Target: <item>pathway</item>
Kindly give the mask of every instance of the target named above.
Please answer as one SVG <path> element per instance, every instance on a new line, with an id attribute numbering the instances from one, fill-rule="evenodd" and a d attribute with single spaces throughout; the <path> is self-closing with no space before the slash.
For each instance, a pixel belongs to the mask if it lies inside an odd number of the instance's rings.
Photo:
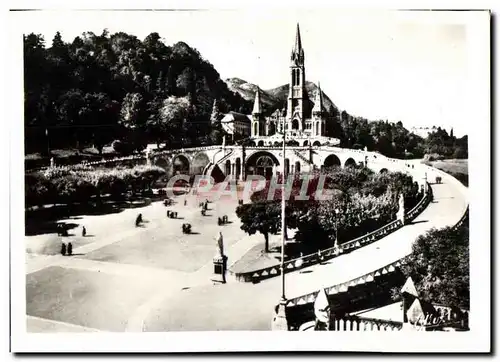
<path id="1" fill-rule="evenodd" d="M 273 308 L 280 296 L 280 278 L 268 279 L 257 284 L 236 282 L 229 278 L 226 285 L 214 281 L 213 266 L 211 258 L 195 271 L 172 270 L 150 265 L 126 264 L 106 261 L 63 257 L 58 255 L 48 256 L 32 254 L 27 260 L 27 279 L 32 297 L 27 306 L 28 314 L 37 315 L 27 317 L 29 331 L 68 331 L 72 330 L 91 331 L 101 330 L 138 332 L 143 331 L 250 330 L 269 330 Z M 461 217 L 467 204 L 463 189 L 449 178 L 443 176 L 443 184 L 433 185 L 434 201 L 410 224 L 374 243 L 325 263 L 286 274 L 286 289 L 288 298 L 297 297 L 331 285 L 347 281 L 395 261 L 408 254 L 415 239 L 433 227 L 438 228 L 455 224 Z M 120 232 L 110 232 L 102 239 L 74 248 L 74 254 L 88 254 L 139 234 L 143 229 L 130 227 L 130 222 L 141 209 L 133 209 L 117 214 L 95 218 L 100 228 L 109 228 L 114 222 L 129 226 Z M 229 235 L 224 234 L 227 241 L 226 252 L 230 265 L 239 259 L 251 248 L 263 240 L 260 234 L 249 236 L 239 231 Z M 160 203 L 144 208 L 143 214 L 149 222 L 147 229 L 162 227 L 159 219 L 164 218 L 164 206 Z M 189 222 L 198 223 L 202 219 L 197 208 L 183 212 Z M 217 204 L 214 212 L 228 213 L 231 219 L 237 218 L 227 210 L 234 206 Z M 206 225 L 207 233 L 197 236 L 202 240 L 204 235 L 215 236 L 216 225 L 213 221 Z M 173 230 L 166 230 L 164 237 L 171 237 Z M 156 208 L 163 208 L 157 216 L 152 212 Z M 227 226 L 237 231 L 239 223 Z M 205 239 L 208 248 L 216 243 Z M 50 269 L 46 276 L 36 274 Z"/>
<path id="2" fill-rule="evenodd" d="M 256 284 L 242 283 L 214 288 L 198 287 L 167 298 L 158 303 L 144 322 L 146 331 L 213 330 L 269 330 L 271 321 L 273 307 L 278 303 L 280 295 L 280 278 L 272 278 Z M 439 228 L 453 225 L 460 220 L 468 204 L 462 187 L 444 177 L 443 184 L 433 185 L 434 201 L 410 224 L 374 243 L 337 258 L 324 265 L 317 265 L 298 271 L 286 274 L 286 290 L 287 298 L 294 298 L 318 290 L 323 287 L 345 282 L 400 259 L 411 252 L 411 246 L 415 239 L 432 228 Z"/>

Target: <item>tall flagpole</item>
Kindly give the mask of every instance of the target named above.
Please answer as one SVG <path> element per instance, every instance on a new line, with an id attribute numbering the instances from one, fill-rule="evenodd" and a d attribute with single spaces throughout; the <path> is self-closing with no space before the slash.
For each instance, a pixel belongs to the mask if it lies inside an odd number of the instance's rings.
<path id="1" fill-rule="evenodd" d="M 283 132 L 283 156 L 282 179 L 282 183 L 281 187 L 282 191 L 281 208 L 281 227 L 282 231 L 281 260 L 281 301 L 286 301 L 285 292 L 285 277 L 284 262 L 286 235 L 285 209 L 285 202 L 286 204 L 285 195 L 286 169 L 285 160 L 286 160 L 285 153 L 285 132 Z"/>
<path id="2" fill-rule="evenodd" d="M 285 182 L 286 178 L 285 155 L 285 129 L 283 126 L 283 145 L 282 176 L 282 183 L 281 187 L 282 193 L 281 207 L 282 227 L 281 259 L 281 265 L 280 269 L 281 275 L 281 297 L 279 303 L 277 307 L 276 314 L 273 319 L 272 324 L 272 330 L 283 331 L 288 331 L 288 324 L 286 314 L 286 307 L 285 284 L 285 276 L 284 259 L 286 227 L 285 218 Z"/>

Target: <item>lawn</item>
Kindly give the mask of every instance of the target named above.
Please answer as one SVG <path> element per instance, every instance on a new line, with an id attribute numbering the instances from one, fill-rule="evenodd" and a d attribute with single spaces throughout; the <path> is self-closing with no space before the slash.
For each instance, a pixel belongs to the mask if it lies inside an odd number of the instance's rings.
<path id="1" fill-rule="evenodd" d="M 453 176 L 463 183 L 466 186 L 468 186 L 468 159 L 447 159 L 449 160 L 431 161 L 426 163 L 449 174 Z"/>
<path id="2" fill-rule="evenodd" d="M 229 268 L 232 273 L 240 273 L 252 271 L 273 266 L 278 264 L 280 260 L 280 240 L 279 242 L 280 235 L 270 235 L 270 252 L 266 253 L 264 250 L 265 244 L 263 240 L 263 242 L 252 247 L 242 258 L 237 261 Z"/>

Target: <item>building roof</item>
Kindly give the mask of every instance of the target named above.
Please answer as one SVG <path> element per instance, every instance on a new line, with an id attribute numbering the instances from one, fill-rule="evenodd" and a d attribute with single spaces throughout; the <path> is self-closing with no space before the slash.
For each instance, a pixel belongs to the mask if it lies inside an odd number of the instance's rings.
<path id="1" fill-rule="evenodd" d="M 234 112 L 230 111 L 232 112 L 227 113 L 221 121 L 223 123 L 228 123 L 232 122 L 237 121 L 247 122 L 250 123 L 251 119 L 249 115 L 241 114 L 243 113 Z"/>

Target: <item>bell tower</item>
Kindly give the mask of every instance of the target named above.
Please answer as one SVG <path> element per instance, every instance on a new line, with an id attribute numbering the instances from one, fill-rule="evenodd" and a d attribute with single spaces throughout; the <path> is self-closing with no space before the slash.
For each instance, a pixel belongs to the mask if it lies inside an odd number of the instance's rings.
<path id="1" fill-rule="evenodd" d="M 307 102 L 307 92 L 305 86 L 305 80 L 304 51 L 302 47 L 299 24 L 297 23 L 295 43 L 291 54 L 290 71 L 290 77 L 289 92 L 287 108 L 287 115 L 286 120 L 288 131 L 302 131 L 304 127 L 305 115 L 305 109 Z"/>

